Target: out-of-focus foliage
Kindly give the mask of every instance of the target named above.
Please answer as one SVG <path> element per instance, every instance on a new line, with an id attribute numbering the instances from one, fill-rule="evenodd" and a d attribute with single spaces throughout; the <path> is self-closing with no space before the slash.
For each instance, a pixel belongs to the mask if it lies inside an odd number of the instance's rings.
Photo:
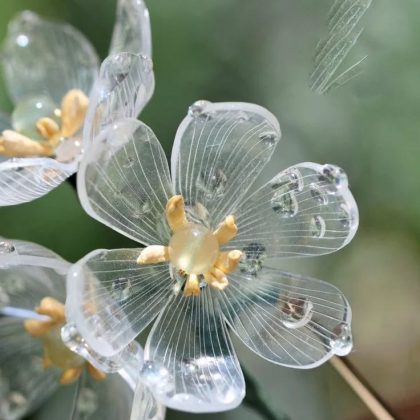
<path id="1" fill-rule="evenodd" d="M 152 22 L 156 92 L 141 118 L 155 131 L 169 156 L 176 128 L 191 102 L 201 98 L 217 101 L 245 101 L 259 103 L 274 112 L 282 125 L 283 139 L 275 155 L 275 162 L 268 170 L 272 174 L 289 165 L 302 161 L 329 162 L 337 164 L 346 170 L 360 209 L 361 223 L 359 234 L 347 248 L 338 254 L 287 266 L 296 271 L 320 277 L 339 285 L 353 305 L 355 350 L 350 358 L 402 418 L 419 418 L 412 407 L 420 395 L 420 325 L 418 317 L 420 279 L 418 262 L 420 231 L 420 118 L 420 58 L 419 49 L 420 1 L 375 0 L 363 19 L 364 31 L 348 57 L 352 63 L 367 55 L 361 74 L 343 86 L 324 95 L 315 95 L 309 88 L 309 76 L 316 44 L 326 29 L 326 17 L 333 0 L 215 0 L 204 2 L 193 0 L 150 0 L 148 4 Z M 45 245 L 72 261 L 96 248 L 112 248 L 130 245 L 129 241 L 89 218 L 82 210 L 70 185 L 65 184 L 47 196 L 30 204 L 0 209 L 0 234 L 7 237 L 26 239 Z M 296 419 L 369 419 L 368 411 L 329 365 L 310 371 L 296 371 L 273 367 L 236 343 L 241 360 L 258 385 L 266 402 L 274 412 L 284 412 Z M 6 23 L 19 9 L 32 8 L 40 14 L 67 21 L 82 30 L 104 58 L 111 34 L 115 5 L 114 0 L 37 0 L 2 0 L 0 7 L 0 36 L 4 36 Z M 217 416 L 221 419 L 256 419 L 260 417 L 249 409 L 243 407 Z M 11 109 L 2 84 L 0 90 L 0 108 L 6 112 Z M 190 419 L 199 417 L 170 412 L 168 418 Z"/>

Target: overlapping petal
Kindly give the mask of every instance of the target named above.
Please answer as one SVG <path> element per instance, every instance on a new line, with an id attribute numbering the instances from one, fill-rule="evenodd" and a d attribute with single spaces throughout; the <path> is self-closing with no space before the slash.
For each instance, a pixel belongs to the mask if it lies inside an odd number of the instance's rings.
<path id="1" fill-rule="evenodd" d="M 289 168 L 279 174 L 242 202 L 235 214 L 238 227 L 238 236 L 228 244 L 228 248 L 243 250 L 246 257 L 246 265 L 251 266 L 262 263 L 265 258 L 309 256 L 321 255 L 333 252 L 343 247 L 353 238 L 358 226 L 358 212 L 356 204 L 348 186 L 347 177 L 341 169 L 332 165 L 321 165 L 313 163 L 302 163 Z"/>
<path id="2" fill-rule="evenodd" d="M 257 275 L 250 275 L 239 272 L 229 275 L 229 284 L 224 293 L 219 293 L 219 301 L 227 321 L 237 335 L 249 348 L 262 357 L 277 364 L 297 368 L 311 368 L 319 365 L 335 354 L 342 355 L 349 353 L 352 347 L 352 342 L 350 330 L 351 312 L 349 304 L 342 293 L 331 284 L 321 281 L 271 269 L 264 269 Z"/>
<path id="3" fill-rule="evenodd" d="M 151 59 L 145 56 L 128 52 L 119 52 L 107 57 L 102 64 L 100 69 L 100 73 L 90 96 L 90 100 L 84 127 L 84 140 L 86 147 L 96 138 L 101 131 L 122 119 L 127 118 L 131 118 L 136 119 L 143 108 L 149 100 L 153 93 L 154 87 L 154 77 Z"/>
<path id="4" fill-rule="evenodd" d="M 93 217 L 119 232 L 144 244 L 167 244 L 169 240 L 169 232 L 165 219 L 165 207 L 168 199 L 173 195 L 167 161 L 161 146 L 151 129 L 139 121 L 131 119 L 126 119 L 114 124 L 102 133 L 100 137 L 88 148 L 80 167 L 78 178 L 78 192 L 84 209 Z"/>
<path id="5" fill-rule="evenodd" d="M 169 268 L 167 263 L 156 265 L 140 266 L 135 262 L 142 249 L 121 249 L 117 250 L 96 250 L 89 254 L 73 266 L 69 273 L 68 280 L 66 310 L 67 320 L 75 324 L 80 334 L 91 348 L 102 356 L 110 357 L 120 352 L 154 319 L 173 293 L 175 283 L 170 279 Z"/>
<path id="6" fill-rule="evenodd" d="M 210 103 L 206 101 L 198 101 L 190 107 L 188 115 L 178 128 L 172 152 L 171 167 L 175 192 L 183 196 L 188 206 L 203 206 L 209 212 L 209 220 L 213 227 L 221 222 L 225 216 L 236 211 L 240 202 L 258 175 L 270 159 L 281 134 L 278 122 L 274 116 L 265 109 L 256 105 L 241 103 Z"/>
<path id="7" fill-rule="evenodd" d="M 199 298 L 186 297 L 180 294 L 173 298 L 159 316 L 149 336 L 145 350 L 145 365 L 143 369 L 143 376 L 160 402 L 172 408 L 194 412 L 212 412 L 228 410 L 240 404 L 245 394 L 245 385 L 240 367 L 226 328 L 220 307 L 208 287 L 203 290 Z"/>
<path id="8" fill-rule="evenodd" d="M 50 158 L 20 158 L 18 159 L 10 159 L 0 163 L 0 206 L 13 205 L 31 201 L 41 197 L 60 185 L 66 179 L 76 171 L 77 163 L 62 163 Z"/>
<path id="9" fill-rule="evenodd" d="M 3 45 L 2 60 L 6 81 L 10 96 L 16 104 L 25 97 L 41 95 L 46 95 L 59 104 L 63 96 L 71 89 L 80 89 L 88 94 L 97 75 L 98 67 L 98 58 L 95 51 L 87 39 L 76 29 L 64 23 L 55 23 L 44 20 L 32 12 L 25 11 L 17 16 L 9 25 L 7 37 Z"/>
<path id="10" fill-rule="evenodd" d="M 110 55 L 121 52 L 129 52 L 146 56 L 151 58 L 152 50 L 152 45 L 149 12 L 143 0 L 118 0 L 117 7 L 116 21 L 114 27 L 109 53 Z"/>

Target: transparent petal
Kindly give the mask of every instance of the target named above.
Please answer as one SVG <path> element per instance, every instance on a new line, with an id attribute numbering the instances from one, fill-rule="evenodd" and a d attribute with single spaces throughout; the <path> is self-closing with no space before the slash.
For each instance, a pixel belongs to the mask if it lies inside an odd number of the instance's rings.
<path id="1" fill-rule="evenodd" d="M 83 132 L 84 141 L 87 145 L 96 138 L 100 132 L 112 124 L 124 118 L 131 118 L 136 119 L 139 114 L 149 100 L 153 93 L 154 87 L 154 81 L 153 66 L 151 60 L 144 56 L 126 52 L 121 52 L 107 57 L 101 66 L 98 80 L 96 81 L 91 95 Z"/>
<path id="2" fill-rule="evenodd" d="M 40 341 L 32 338 L 23 329 L 22 320 L 10 317 L 0 316 L 0 418 L 4 420 L 14 420 L 22 418 L 34 410 L 55 392 L 58 387 L 59 371 L 53 368 L 45 370 L 42 364 L 43 349 Z"/>
<path id="3" fill-rule="evenodd" d="M 130 420 L 164 420 L 166 411 L 164 406 L 157 401 L 148 387 L 142 382 L 138 382 L 138 384 L 136 388 Z"/>
<path id="4" fill-rule="evenodd" d="M 87 39 L 76 29 L 64 23 L 55 23 L 44 20 L 32 12 L 25 11 L 17 16 L 9 25 L 6 39 L 3 45 L 2 56 L 2 62 L 7 86 L 11 98 L 16 103 L 26 97 L 38 95 L 47 95 L 59 104 L 63 96 L 71 89 L 80 89 L 88 95 L 98 72 L 98 58 L 95 51 Z"/>
<path id="5" fill-rule="evenodd" d="M 175 191 L 183 196 L 187 205 L 207 208 L 213 228 L 229 214 L 235 211 L 239 203 L 270 158 L 281 135 L 278 122 L 274 116 L 265 109 L 256 105 L 241 103 L 212 103 L 205 101 L 198 101 L 189 108 L 188 116 L 183 120 L 176 134 L 171 161 L 171 168 Z"/>
<path id="6" fill-rule="evenodd" d="M 179 293 L 160 314 L 149 336 L 145 350 L 145 363 L 142 373 L 144 379 L 161 403 L 171 408 L 192 412 L 213 412 L 229 410 L 239 405 L 245 394 L 245 386 L 243 376 L 219 307 L 210 290 L 207 288 L 202 290 L 200 297 L 186 297 Z"/>
<path id="7" fill-rule="evenodd" d="M 122 351 L 157 315 L 173 292 L 174 284 L 170 278 L 168 263 L 161 264 L 140 266 L 135 262 L 142 249 L 120 249 L 116 250 L 97 250 L 90 253 L 72 267 L 68 274 L 67 287 L 66 314 L 68 322 L 74 322 L 80 334 L 93 350 L 103 356 L 110 357 Z"/>
<path id="8" fill-rule="evenodd" d="M 311 368 L 320 365 L 335 354 L 342 356 L 349 353 L 352 347 L 352 341 L 350 329 L 351 313 L 349 303 L 337 288 L 325 282 L 271 269 L 265 269 L 257 275 L 248 275 L 238 272 L 229 275 L 229 284 L 223 292 L 219 294 L 221 307 L 227 321 L 237 335 L 249 348 L 262 357 L 272 362 L 285 366 L 297 368 Z"/>
<path id="9" fill-rule="evenodd" d="M 117 5 L 117 14 L 112 37 L 109 54 L 113 54 L 121 52 L 129 52 L 144 55 L 151 58 L 152 52 L 151 30 L 149 12 L 143 0 L 118 0 Z"/>
<path id="10" fill-rule="evenodd" d="M 78 190 L 80 199 L 84 208 L 91 216 L 117 231 L 131 238 L 144 244 L 168 244 L 170 234 L 165 219 L 165 207 L 168 199 L 173 196 L 168 166 L 165 155 L 159 142 L 150 128 L 136 120 L 128 119 L 120 121 L 107 129 L 87 150 L 80 167 L 78 175 Z"/>
<path id="11" fill-rule="evenodd" d="M 238 227 L 238 236 L 227 244 L 227 248 L 242 249 L 246 257 L 244 265 L 252 266 L 259 260 L 260 265 L 265 258 L 312 256 L 327 254 L 336 251 L 349 243 L 355 234 L 358 226 L 358 209 L 347 183 L 347 177 L 341 169 L 332 165 L 321 165 L 313 163 L 302 163 L 287 169 L 276 176 L 252 195 L 244 199 L 235 215 Z"/>
<path id="12" fill-rule="evenodd" d="M 0 163 L 0 206 L 5 206 L 19 204 L 33 200 L 41 197 L 60 185 L 66 179 L 76 171 L 77 163 L 61 163 L 51 158 L 20 158 L 18 159 L 10 159 Z"/>
<path id="13" fill-rule="evenodd" d="M 88 374 L 84 373 L 78 381 L 74 384 L 60 387 L 59 391 L 30 418 L 34 420 L 56 419 L 105 420 L 130 420 L 130 415 L 131 407 L 133 400 L 133 391 L 118 374 L 107 375 L 106 381 L 98 381 L 91 378 Z"/>

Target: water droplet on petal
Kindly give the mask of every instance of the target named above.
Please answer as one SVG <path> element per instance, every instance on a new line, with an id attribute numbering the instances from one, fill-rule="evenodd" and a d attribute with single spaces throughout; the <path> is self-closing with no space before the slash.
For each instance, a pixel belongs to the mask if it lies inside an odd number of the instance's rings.
<path id="1" fill-rule="evenodd" d="M 350 329 L 347 324 L 340 324 L 334 329 L 333 333 L 336 335 L 330 340 L 330 345 L 334 353 L 339 356 L 344 356 L 348 355 L 351 351 L 353 346 L 352 337 Z"/>
<path id="2" fill-rule="evenodd" d="M 15 247 L 12 242 L 6 241 L 1 241 L 0 244 L 0 254 L 9 254 L 14 252 L 15 251 Z"/>
<path id="3" fill-rule="evenodd" d="M 211 104 L 211 102 L 204 100 L 201 100 L 197 101 L 189 107 L 188 111 L 188 115 L 193 118 L 197 118 L 198 117 L 203 116 L 204 113 L 206 108 Z M 206 116 L 209 114 L 205 114 Z"/>
<path id="4" fill-rule="evenodd" d="M 122 167 L 126 169 L 131 168 L 133 167 L 135 163 L 135 159 L 131 156 L 128 156 L 126 160 L 122 163 Z"/>
<path id="5" fill-rule="evenodd" d="M 199 175 L 196 182 L 196 187 L 199 191 L 203 193 L 206 199 L 217 199 L 223 196 L 226 187 L 227 181 L 227 177 L 221 169 L 216 168 L 212 168 L 210 172 L 207 175 L 203 170 Z"/>
<path id="6" fill-rule="evenodd" d="M 320 238 L 324 237 L 326 230 L 326 225 L 325 221 L 321 216 L 317 215 L 313 216 L 310 222 L 310 230 L 312 237 L 316 238 Z"/>
<path id="7" fill-rule="evenodd" d="M 318 185 L 314 183 L 313 182 L 310 186 L 310 192 L 312 197 L 316 202 L 316 203 L 320 205 L 324 205 L 328 204 L 328 197 L 326 192 L 323 188 Z"/>
<path id="8" fill-rule="evenodd" d="M 281 216 L 287 218 L 292 217 L 297 214 L 298 210 L 298 205 L 297 201 L 293 192 L 284 193 L 280 192 L 275 192 L 271 200 L 271 206 L 273 211 Z"/>
<path id="9" fill-rule="evenodd" d="M 313 304 L 308 298 L 304 297 L 300 297 L 296 298 L 290 298 L 286 301 L 281 309 L 282 319 L 283 324 L 288 328 L 296 329 L 304 326 L 311 320 L 312 316 Z"/>
<path id="10" fill-rule="evenodd" d="M 243 248 L 242 250 L 244 258 L 242 258 L 239 264 L 240 270 L 241 272 L 253 275 L 257 275 L 257 274 L 263 267 L 263 262 L 266 256 L 266 249 L 264 245 L 257 242 L 253 242 Z"/>
<path id="11" fill-rule="evenodd" d="M 345 173 L 342 169 L 337 166 L 330 164 L 325 164 L 322 168 L 321 172 L 318 177 L 319 180 L 328 193 L 335 194 L 338 190 L 348 188 L 348 181 L 347 177 Z"/>
<path id="12" fill-rule="evenodd" d="M 261 133 L 259 136 L 260 140 L 266 145 L 269 147 L 271 147 L 275 145 L 279 140 L 279 136 L 276 132 L 272 131 L 266 131 L 268 132 Z"/>
<path id="13" fill-rule="evenodd" d="M 129 279 L 123 278 L 118 278 L 120 279 L 116 279 L 112 282 L 111 289 L 111 293 L 112 297 L 116 300 L 121 304 L 122 304 L 128 301 L 131 296 L 133 292 L 131 282 Z"/>

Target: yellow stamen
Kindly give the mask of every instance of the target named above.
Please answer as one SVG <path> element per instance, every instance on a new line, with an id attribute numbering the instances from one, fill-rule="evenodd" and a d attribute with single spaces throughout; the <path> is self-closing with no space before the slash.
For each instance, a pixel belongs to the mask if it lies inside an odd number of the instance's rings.
<path id="1" fill-rule="evenodd" d="M 218 257 L 217 262 L 216 260 L 215 266 L 221 270 L 225 273 L 230 273 L 236 270 L 237 267 L 240 261 L 242 254 L 242 252 L 238 250 L 233 250 L 231 251 L 221 252 Z"/>
<path id="2" fill-rule="evenodd" d="M 61 104 L 61 112 L 62 128 L 61 132 L 64 137 L 70 137 L 77 133 L 82 126 L 85 118 L 88 106 L 89 100 L 81 90 L 75 89 L 71 89 L 63 98 Z"/>
<path id="3" fill-rule="evenodd" d="M 60 132 L 60 128 L 56 122 L 52 119 L 47 117 L 37 120 L 36 127 L 38 131 L 45 139 L 50 140 L 57 138 L 57 143 L 59 138 Z"/>
<path id="4" fill-rule="evenodd" d="M 82 368 L 78 367 L 73 367 L 75 368 L 68 368 L 64 370 L 59 380 L 60 384 L 65 385 L 71 384 L 73 383 L 78 379 L 82 372 Z"/>
<path id="5" fill-rule="evenodd" d="M 228 284 L 228 280 L 224 272 L 216 267 L 213 267 L 211 271 L 210 272 L 205 274 L 205 278 L 211 286 L 220 290 L 223 290 Z"/>
<path id="6" fill-rule="evenodd" d="M 233 215 L 230 215 L 226 217 L 225 221 L 221 223 L 214 233 L 214 234 L 218 240 L 219 244 L 222 245 L 234 238 L 236 236 L 238 229 L 235 223 L 235 219 Z"/>
<path id="7" fill-rule="evenodd" d="M 172 231 L 175 232 L 186 225 L 188 223 L 185 212 L 185 206 L 183 198 L 181 195 L 177 195 L 170 198 L 167 203 L 166 208 L 166 215 L 167 221 Z"/>
<path id="8" fill-rule="evenodd" d="M 30 335 L 42 339 L 44 350 L 43 364 L 44 368 L 55 367 L 62 368 L 63 372 L 60 379 L 60 384 L 69 384 L 74 382 L 80 375 L 82 371 L 83 365 L 85 365 L 90 375 L 95 379 L 101 380 L 105 379 L 106 375 L 84 360 L 82 357 L 68 349 L 62 341 L 60 334 L 61 328 L 66 321 L 65 316 L 65 308 L 63 304 L 55 299 L 50 297 L 46 297 L 41 300 L 40 304 L 36 309 L 37 313 L 48 316 L 50 319 L 44 321 L 29 319 L 24 322 L 24 327 Z"/>
<path id="9" fill-rule="evenodd" d="M 184 287 L 184 296 L 191 296 L 191 295 L 195 296 L 199 296 L 200 294 L 200 290 L 198 276 L 194 274 L 190 274 L 188 277 Z"/>
<path id="10" fill-rule="evenodd" d="M 137 260 L 138 265 L 148 264 L 152 264 L 164 262 L 169 261 L 169 257 L 168 248 L 164 246 L 157 245 L 153 245 L 147 247 L 142 250 Z"/>
<path id="11" fill-rule="evenodd" d="M 4 130 L 0 139 L 0 153 L 5 156 L 10 157 L 20 157 L 43 156 L 51 156 L 54 152 L 53 148 L 46 142 L 38 142 L 27 137 L 12 130 Z"/>

